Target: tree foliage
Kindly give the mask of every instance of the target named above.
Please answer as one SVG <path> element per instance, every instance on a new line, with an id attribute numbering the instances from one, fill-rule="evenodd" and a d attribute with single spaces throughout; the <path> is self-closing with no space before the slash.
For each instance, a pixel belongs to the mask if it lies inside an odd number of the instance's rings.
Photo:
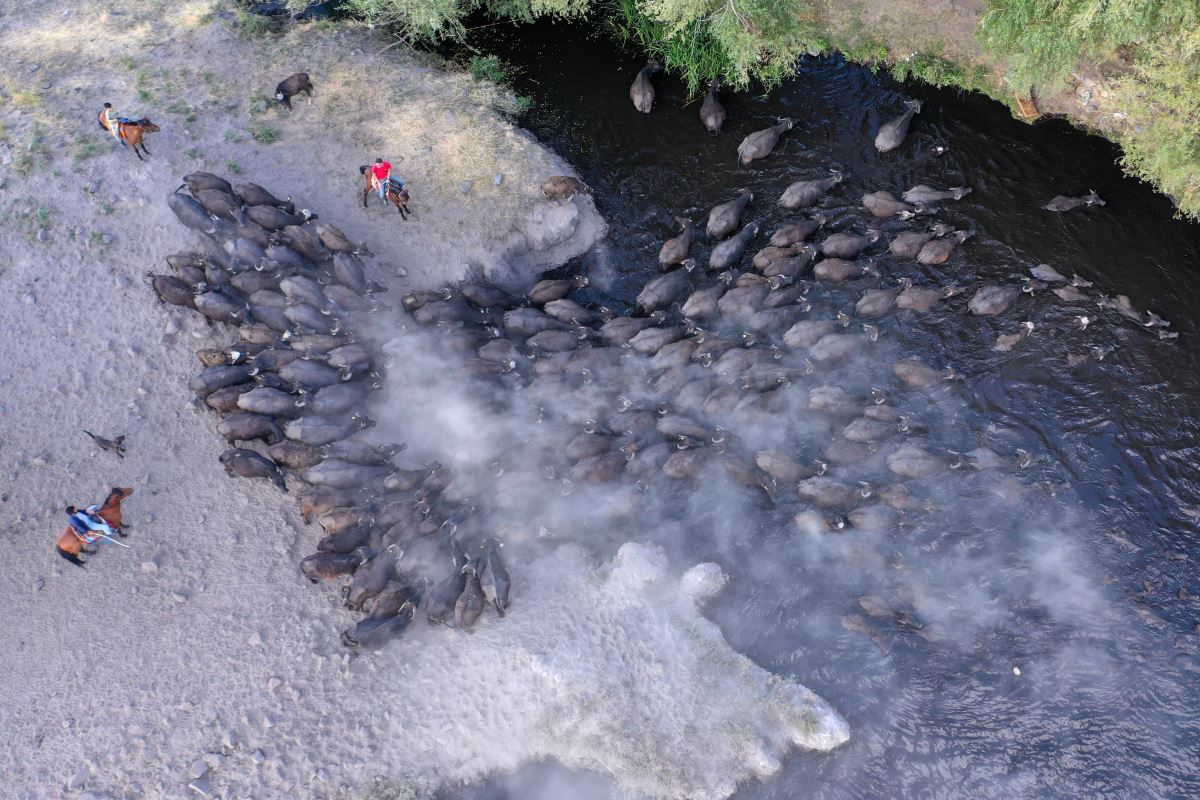
<path id="1" fill-rule="evenodd" d="M 462 39 L 466 33 L 465 18 L 477 12 L 482 12 L 492 17 L 520 22 L 530 22 L 543 17 L 567 19 L 584 17 L 589 12 L 591 0 L 348 0 L 345 8 L 348 12 L 373 24 L 387 27 L 410 39 L 435 42 L 445 40 Z"/>
<path id="2" fill-rule="evenodd" d="M 1127 171 L 1153 183 L 1174 198 L 1182 214 L 1200 219 L 1200 4 L 1195 0 L 991 0 L 977 31 L 978 38 L 990 50 L 1005 57 L 1010 67 L 1006 80 L 1020 93 L 1032 87 L 1052 91 L 1058 88 L 1082 60 L 1111 58 L 1120 48 L 1128 54 L 1128 74 L 1116 82 L 1118 100 L 1127 125 L 1117 138 L 1125 151 L 1121 162 Z"/>
<path id="3" fill-rule="evenodd" d="M 1081 58 L 1110 55 L 1118 46 L 1146 42 L 1159 34 L 1195 27 L 1200 17 L 1200 6 L 1193 0 L 990 0 L 976 35 L 985 46 L 1008 59 L 1011 66 L 1009 82 L 1020 88 L 1035 86 L 1057 88 Z"/>
<path id="4" fill-rule="evenodd" d="M 611 17 L 612 23 L 622 38 L 636 40 L 669 69 L 679 71 L 694 95 L 704 82 L 718 76 L 737 88 L 746 88 L 753 79 L 769 87 L 776 85 L 791 74 L 798 58 L 806 53 L 820 53 L 826 49 L 825 41 L 816 33 L 814 10 L 808 0 L 616 0 Z"/>
<path id="5" fill-rule="evenodd" d="M 495 19 L 528 22 L 541 18 L 578 19 L 592 15 L 605 18 L 614 32 L 625 41 L 634 41 L 683 76 L 693 94 L 699 91 L 705 81 L 719 76 L 736 87 L 745 88 L 753 79 L 773 87 L 789 75 L 800 55 L 825 51 L 825 43 L 816 33 L 811 0 L 348 0 L 347 11 L 373 24 L 388 27 L 406 38 L 432 42 L 464 38 L 466 18 L 478 12 Z"/>
<path id="6" fill-rule="evenodd" d="M 1137 61 L 1137 70 L 1117 83 L 1118 97 L 1130 123 L 1129 131 L 1122 139 L 1123 150 L 1122 165 L 1128 172 L 1156 184 L 1175 199 L 1181 213 L 1194 219 L 1200 219 L 1200 27 L 1177 30 L 1159 37 L 1144 47 Z"/>

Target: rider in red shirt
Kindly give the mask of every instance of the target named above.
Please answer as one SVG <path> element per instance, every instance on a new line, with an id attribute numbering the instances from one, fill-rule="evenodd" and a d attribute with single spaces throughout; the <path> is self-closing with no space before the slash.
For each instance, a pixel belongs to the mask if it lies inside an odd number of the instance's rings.
<path id="1" fill-rule="evenodd" d="M 376 159 L 375 163 L 371 168 L 375 186 L 379 193 L 381 199 L 385 199 L 386 185 L 391 173 L 392 165 L 381 157 Z"/>

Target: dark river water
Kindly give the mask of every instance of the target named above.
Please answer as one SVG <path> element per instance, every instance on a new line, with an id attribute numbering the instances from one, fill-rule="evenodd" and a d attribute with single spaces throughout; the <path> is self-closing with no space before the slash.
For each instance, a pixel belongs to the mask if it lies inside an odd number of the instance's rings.
<path id="1" fill-rule="evenodd" d="M 948 264 L 933 268 L 879 259 L 880 276 L 812 290 L 813 305 L 850 312 L 865 288 L 894 285 L 903 274 L 935 286 L 956 283 L 967 291 L 924 314 L 893 314 L 877 321 L 891 358 L 914 355 L 964 376 L 942 391 L 889 400 L 912 415 L 928 441 L 959 452 L 984 444 L 1007 456 L 1028 451 L 1028 467 L 963 474 L 926 488 L 938 509 L 882 546 L 832 553 L 798 542 L 789 518 L 796 508 L 770 509 L 744 526 L 719 515 L 703 533 L 668 546 L 683 565 L 711 557 L 734 578 L 708 611 L 733 646 L 769 670 L 793 675 L 838 708 L 853 729 L 849 744 L 829 754 L 793 753 L 774 780 L 743 785 L 737 798 L 1200 797 L 1199 601 L 1197 521 L 1188 511 L 1200 505 L 1196 469 L 1200 379 L 1194 310 L 1200 303 L 1200 227 L 1174 219 L 1170 202 L 1119 171 L 1115 147 L 1052 120 L 1026 126 L 984 98 L 906 85 L 837 59 L 808 59 L 786 85 L 765 96 L 725 95 L 729 118 L 722 136 L 709 136 L 678 79 L 659 76 L 653 114 L 636 114 L 626 92 L 643 60 L 586 28 L 544 25 L 513 31 L 500 25 L 483 30 L 472 44 L 519 67 L 515 88 L 536 102 L 523 124 L 574 166 L 590 186 L 611 230 L 606 241 L 563 271 L 589 273 L 593 286 L 577 297 L 612 306 L 628 303 L 657 271 L 656 254 L 680 213 L 702 224 L 709 208 L 747 186 L 759 197 L 747 215 L 764 223 L 752 254 L 785 216 L 773 203 L 787 184 L 840 167 L 848 178 L 821 204 L 836 229 L 865 226 L 859 197 L 880 188 L 898 194 L 916 183 L 973 188 L 962 202 L 942 204 L 938 219 L 978 232 Z M 966 300 L 983 283 L 1020 283 L 1039 262 L 1095 283 L 1089 296 L 1126 294 L 1136 310 L 1150 309 L 1170 321 L 1179 338 L 1161 341 L 1151 330 L 1095 303 L 1067 304 L 1043 287 L 994 319 L 968 314 Z M 564 795 L 561 767 L 538 765 L 455 797 L 605 796 L 603 780 L 584 776 Z M 742 137 L 785 115 L 797 121 L 773 156 L 738 167 L 734 152 Z M 872 148 L 875 132 L 911 96 L 925 102 L 903 147 L 882 157 Z M 889 619 L 866 619 L 855 601 L 861 594 L 889 597 L 929 622 L 923 637 Z M 1057 215 L 1039 208 L 1056 194 L 1079 195 L 1096 189 L 1108 204 Z M 1035 331 L 1009 353 L 992 350 L 996 337 L 1029 320 Z M 867 374 L 842 377 L 864 391 L 881 379 Z M 889 220 L 887 233 L 911 226 Z"/>

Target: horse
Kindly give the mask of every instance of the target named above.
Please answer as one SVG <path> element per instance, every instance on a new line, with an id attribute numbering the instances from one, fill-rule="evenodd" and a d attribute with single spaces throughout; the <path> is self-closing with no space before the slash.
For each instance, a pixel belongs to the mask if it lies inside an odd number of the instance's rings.
<path id="1" fill-rule="evenodd" d="M 389 181 L 385 193 L 385 200 L 395 205 L 403 220 L 407 220 L 407 215 L 411 213 L 407 206 L 410 196 L 407 190 Z M 365 178 L 365 187 L 363 193 L 363 207 L 367 208 L 367 201 L 370 194 L 379 191 L 372 186 L 372 176 L 369 171 L 370 165 L 363 165 L 359 167 L 361 173 Z"/>
<path id="2" fill-rule="evenodd" d="M 133 488 L 113 487 L 96 514 L 121 536 L 125 536 L 122 520 L 121 502 L 135 492 Z M 87 542 L 78 534 L 72 526 L 68 525 L 60 535 L 55 548 L 61 557 L 82 568 L 86 562 L 80 557 L 80 553 L 94 553 L 96 548 L 89 547 Z"/>
<path id="3" fill-rule="evenodd" d="M 133 122 L 118 122 L 118 137 L 121 142 L 132 147 L 134 153 L 140 160 L 144 160 L 138 151 L 139 147 L 147 155 L 151 155 L 143 141 L 143 133 L 152 132 L 160 132 L 160 128 L 145 117 Z M 104 112 L 100 111 L 98 119 L 100 127 L 111 135 L 111 131 L 104 120 Z"/>

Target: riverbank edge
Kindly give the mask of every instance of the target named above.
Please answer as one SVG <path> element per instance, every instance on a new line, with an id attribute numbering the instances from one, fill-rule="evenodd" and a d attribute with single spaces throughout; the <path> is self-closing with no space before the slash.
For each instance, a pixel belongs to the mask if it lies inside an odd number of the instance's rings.
<path id="1" fill-rule="evenodd" d="M 847 6 L 821 0 L 814 23 L 833 51 L 873 71 L 885 70 L 901 82 L 913 80 L 934 86 L 982 94 L 1007 107 L 1014 118 L 1034 125 L 1039 119 L 1060 118 L 1082 131 L 1107 139 L 1122 149 L 1121 165 L 1126 173 L 1153 186 L 1174 201 L 1181 216 L 1196 219 L 1200 213 L 1200 205 L 1194 205 L 1162 181 L 1129 161 L 1130 153 L 1145 147 L 1139 140 L 1149 122 L 1129 110 L 1129 82 L 1135 68 L 1128 53 L 1111 53 L 1107 59 L 1080 60 L 1064 84 L 1053 90 L 1014 86 L 1007 80 L 1008 62 L 980 46 L 975 33 L 988 7 L 984 0 L 961 2 L 884 2 L 877 0 Z"/>
<path id="2" fill-rule="evenodd" d="M 1045 86 L 1013 86 L 1009 60 L 981 46 L 977 30 L 989 6 L 986 0 L 945 1 L 873 0 L 849 4 L 818 0 L 810 23 L 827 42 L 827 51 L 838 51 L 848 60 L 876 71 L 886 70 L 899 81 L 917 80 L 936 87 L 978 92 L 1008 107 L 1014 118 L 1032 124 L 1044 118 L 1058 118 L 1087 133 L 1104 138 L 1121 148 L 1120 166 L 1130 176 L 1148 183 L 1173 201 L 1179 216 L 1200 221 L 1200 164 L 1196 157 L 1167 146 L 1168 142 L 1185 135 L 1191 122 L 1167 106 L 1166 90 L 1140 74 L 1134 51 L 1122 47 L 1101 58 L 1080 59 L 1063 82 L 1047 81 Z"/>

